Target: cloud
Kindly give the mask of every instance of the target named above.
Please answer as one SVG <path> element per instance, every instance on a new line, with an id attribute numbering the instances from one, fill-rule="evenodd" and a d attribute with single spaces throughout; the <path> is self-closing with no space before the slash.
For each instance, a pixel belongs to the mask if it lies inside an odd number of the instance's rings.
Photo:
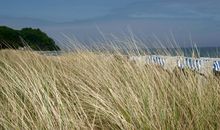
<path id="1" fill-rule="evenodd" d="M 195 19 L 202 20 L 200 19 L 208 20 L 206 19 L 213 20 L 219 20 L 220 8 L 216 5 L 220 5 L 220 2 L 216 1 L 215 2 L 203 1 L 190 2 L 186 0 L 184 2 L 169 0 L 164 1 L 160 0 L 154 1 L 142 1 L 134 2 L 118 9 L 114 11 L 115 16 L 119 15 L 122 16 L 126 16 L 130 18 L 136 18 L 134 19 L 140 18 L 144 18 L 153 19 L 157 18 L 158 19 L 183 19 L 188 20 L 186 19 L 197 20 Z"/>
<path id="2" fill-rule="evenodd" d="M 210 18 L 207 16 L 191 15 L 180 15 L 164 14 L 148 14 L 140 13 L 138 14 L 132 14 L 128 16 L 131 18 L 143 18 L 156 19 L 154 18 L 159 19 L 197 19 Z"/>

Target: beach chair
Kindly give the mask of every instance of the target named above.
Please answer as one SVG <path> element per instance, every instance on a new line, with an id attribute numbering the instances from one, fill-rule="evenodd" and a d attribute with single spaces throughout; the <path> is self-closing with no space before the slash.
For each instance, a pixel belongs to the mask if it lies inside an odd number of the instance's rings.
<path id="1" fill-rule="evenodd" d="M 165 59 L 163 57 L 159 57 L 159 64 L 160 66 L 164 66 L 165 64 Z"/>
<path id="2" fill-rule="evenodd" d="M 220 72 L 220 61 L 214 61 L 213 64 L 213 70 L 217 72 Z"/>
<path id="3" fill-rule="evenodd" d="M 153 63 L 157 65 L 164 66 L 165 62 L 165 59 L 160 56 L 154 56 L 153 59 Z"/>
<path id="4" fill-rule="evenodd" d="M 203 61 L 200 59 L 195 59 L 194 62 L 195 69 L 196 71 L 200 71 L 202 66 Z"/>
<path id="5" fill-rule="evenodd" d="M 190 58 L 186 57 L 185 56 L 184 64 L 184 68 L 190 68 Z"/>
<path id="6" fill-rule="evenodd" d="M 214 61 L 213 64 L 213 73 L 214 75 L 219 77 L 220 75 L 220 60 L 218 61 Z"/>

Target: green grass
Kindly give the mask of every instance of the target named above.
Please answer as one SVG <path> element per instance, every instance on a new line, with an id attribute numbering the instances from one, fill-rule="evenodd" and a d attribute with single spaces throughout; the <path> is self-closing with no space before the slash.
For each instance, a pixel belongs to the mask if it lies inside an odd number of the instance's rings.
<path id="1" fill-rule="evenodd" d="M 95 53 L 87 51 L 82 51 L 55 57 L 44 56 L 31 52 L 8 50 L 2 50 L 0 53 L 0 129 L 6 130 L 11 129 L 29 130 L 30 129 L 47 130 L 66 129 L 116 129 L 127 130 L 131 129 L 135 130 L 150 129 L 165 129 L 169 130 L 174 129 L 220 129 L 220 83 L 217 77 L 205 77 L 189 71 L 183 72 L 177 70 L 174 72 L 168 72 L 159 67 L 144 65 L 140 65 L 129 62 L 126 58 L 119 54 L 99 53 Z"/>

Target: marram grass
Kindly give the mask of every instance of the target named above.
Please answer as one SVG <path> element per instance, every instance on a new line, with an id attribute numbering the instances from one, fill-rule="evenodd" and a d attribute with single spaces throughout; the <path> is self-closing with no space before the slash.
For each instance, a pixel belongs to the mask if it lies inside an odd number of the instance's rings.
<path id="1" fill-rule="evenodd" d="M 196 129 L 200 130 L 205 129 L 220 129 L 220 82 L 217 77 L 212 76 L 208 77 L 204 77 L 198 74 L 188 71 L 182 72 L 178 70 L 171 72 L 166 71 L 159 67 L 146 65 L 141 65 L 130 62 L 120 54 L 100 53 L 95 53 L 87 51 L 83 51 L 54 57 L 39 55 L 30 51 L 1 50 L 0 53 L 0 129 L 5 130 L 30 130 L 34 129 L 39 130 L 50 130 L 91 129 L 97 130 L 100 129 L 106 130 L 110 129 L 131 130 L 165 129 L 169 130 L 176 129 Z"/>

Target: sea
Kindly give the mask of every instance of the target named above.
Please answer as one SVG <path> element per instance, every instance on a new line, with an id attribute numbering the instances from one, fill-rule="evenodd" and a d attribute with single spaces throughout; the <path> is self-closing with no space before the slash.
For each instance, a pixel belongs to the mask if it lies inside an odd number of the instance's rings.
<path id="1" fill-rule="evenodd" d="M 121 52 L 127 55 L 127 53 L 134 52 L 137 54 L 137 52 L 143 54 L 160 55 L 178 56 L 193 57 L 203 57 L 216 58 L 220 58 L 220 47 L 201 47 L 193 48 L 189 47 L 186 47 L 182 48 L 151 48 L 145 49 L 147 48 L 136 50 L 125 50 Z M 74 50 L 68 51 L 41 51 L 38 53 L 52 56 L 56 56 L 61 55 L 65 53 L 74 52 Z M 98 51 L 95 49 L 90 49 L 93 51 Z M 106 50 L 102 50 L 103 52 Z M 114 52 L 113 50 L 112 52 Z M 100 50 L 99 51 L 100 53 Z"/>
<path id="2" fill-rule="evenodd" d="M 164 55 L 177 56 L 194 57 L 205 57 L 216 58 L 220 58 L 220 47 L 198 47 L 196 48 L 186 47 L 182 48 L 184 47 L 180 48 L 151 48 L 146 50 L 145 48 L 143 52 L 147 52 L 153 55 Z"/>

